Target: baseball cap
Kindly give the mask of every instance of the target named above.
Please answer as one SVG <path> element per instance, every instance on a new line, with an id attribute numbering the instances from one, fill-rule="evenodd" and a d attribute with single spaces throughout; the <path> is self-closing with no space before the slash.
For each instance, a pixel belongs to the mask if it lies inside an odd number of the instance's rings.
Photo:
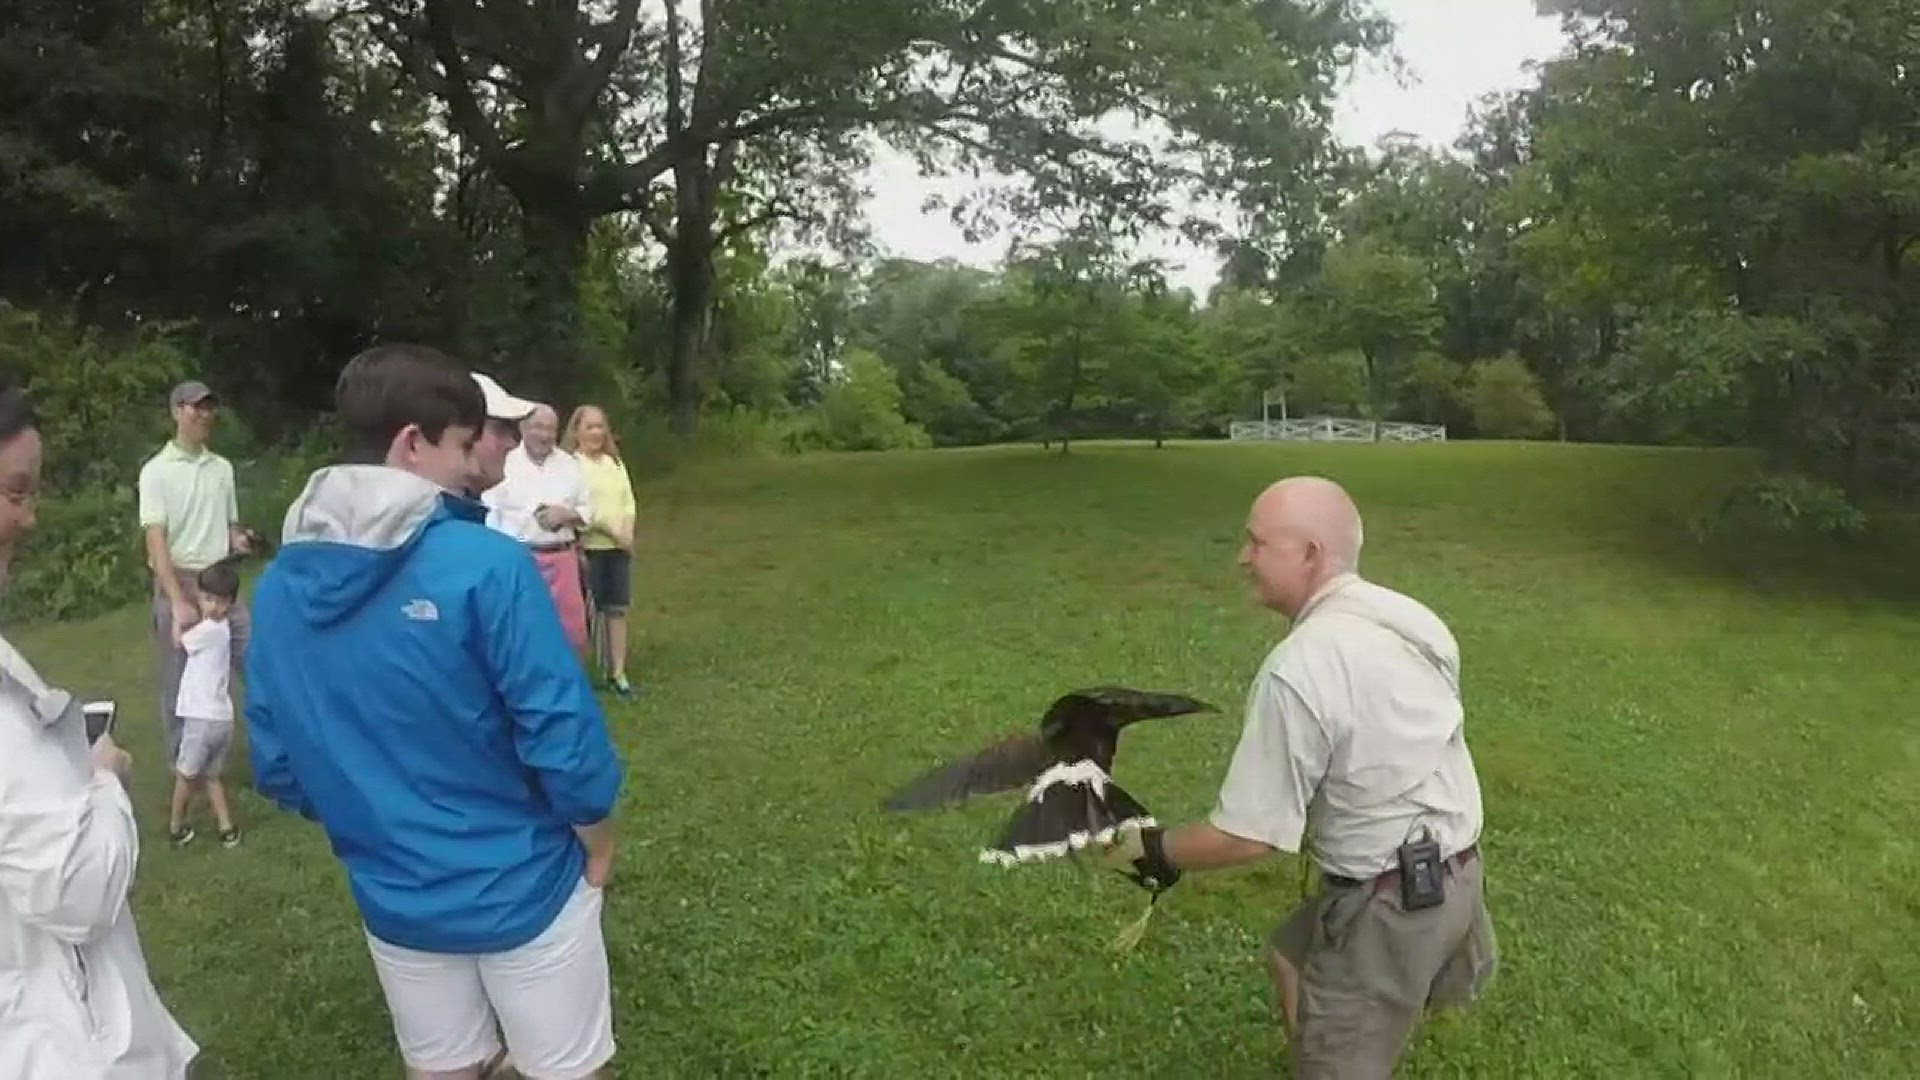
<path id="1" fill-rule="evenodd" d="M 487 413 L 490 418 L 517 422 L 525 419 L 536 410 L 536 403 L 510 395 L 491 377 L 474 371 L 471 376 L 482 389 Z"/>
<path id="2" fill-rule="evenodd" d="M 217 395 L 204 383 L 196 380 L 189 380 L 176 385 L 169 394 L 169 408 L 177 408 L 182 405 L 195 404 L 210 399 L 217 399 Z"/>

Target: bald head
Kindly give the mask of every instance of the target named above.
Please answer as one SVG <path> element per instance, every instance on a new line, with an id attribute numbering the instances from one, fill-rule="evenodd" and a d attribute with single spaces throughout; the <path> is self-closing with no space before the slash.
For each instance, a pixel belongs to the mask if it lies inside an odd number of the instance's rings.
<path id="1" fill-rule="evenodd" d="M 556 411 L 546 404 L 537 404 L 534 409 L 521 424 L 523 442 L 528 455 L 537 461 L 543 460 L 553 448 L 558 436 L 558 420 Z"/>
<path id="2" fill-rule="evenodd" d="M 1269 486 L 1255 500 L 1247 521 L 1247 539 L 1240 562 L 1249 569 L 1264 602 L 1292 617 L 1322 586 L 1340 574 L 1357 571 L 1363 542 L 1363 526 L 1357 507 L 1341 485 L 1320 477 L 1301 476 L 1284 479 Z"/>
<path id="3" fill-rule="evenodd" d="M 1293 532 L 1319 544 L 1332 562 L 1342 569 L 1357 569 L 1363 541 L 1363 526 L 1358 509 L 1346 491 L 1336 482 L 1318 477 L 1301 476 L 1287 478 L 1270 485 L 1255 501 L 1253 515 L 1279 529 Z"/>

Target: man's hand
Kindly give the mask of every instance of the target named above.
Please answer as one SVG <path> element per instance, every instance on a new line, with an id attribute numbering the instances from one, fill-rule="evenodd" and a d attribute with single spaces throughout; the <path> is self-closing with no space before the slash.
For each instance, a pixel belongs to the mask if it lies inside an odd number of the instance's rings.
<path id="1" fill-rule="evenodd" d="M 589 885 L 597 889 L 603 889 L 609 879 L 616 848 L 612 819 L 608 818 L 589 826 L 575 826 L 575 830 L 586 849 L 588 857 L 584 875 Z"/>
<path id="2" fill-rule="evenodd" d="M 535 520 L 543 528 L 551 531 L 567 527 L 576 527 L 583 522 L 581 517 L 570 508 L 558 505 L 543 505 L 535 510 Z"/>
<path id="3" fill-rule="evenodd" d="M 195 605 L 182 596 L 172 602 L 173 625 L 172 636 L 174 645 L 179 647 L 183 634 L 199 620 L 199 612 Z"/>
<path id="4" fill-rule="evenodd" d="M 91 750 L 92 760 L 95 768 L 107 770 L 116 774 L 124 783 L 131 771 L 132 761 L 130 754 L 115 743 L 110 734 L 104 734 L 93 743 Z"/>

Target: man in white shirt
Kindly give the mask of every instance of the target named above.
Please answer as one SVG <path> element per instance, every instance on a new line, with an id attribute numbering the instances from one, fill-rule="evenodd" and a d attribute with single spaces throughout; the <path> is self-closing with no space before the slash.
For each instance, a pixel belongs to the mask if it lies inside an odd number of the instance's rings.
<path id="1" fill-rule="evenodd" d="M 557 446 L 558 428 L 557 414 L 547 405 L 538 405 L 522 425 L 522 443 L 506 454 L 503 482 L 487 490 L 481 499 L 489 509 L 488 525 L 520 540 L 532 550 L 557 607 L 568 639 L 585 663 L 590 649 L 578 534 L 591 520 L 590 497 L 584 473 L 576 457 Z"/>
<path id="2" fill-rule="evenodd" d="M 1290 1040 L 1296 1078 L 1387 1080 L 1424 1009 L 1466 1005 L 1476 998 L 1498 959 L 1493 930 L 1484 902 L 1478 845 L 1482 827 L 1481 792 L 1464 736 L 1457 643 L 1442 621 L 1421 603 L 1358 576 L 1363 522 L 1345 491 L 1330 481 L 1302 476 L 1277 483 L 1255 500 L 1240 557 L 1263 603 L 1294 620 L 1290 634 L 1269 653 L 1250 688 L 1243 731 L 1212 814 L 1206 822 L 1129 834 L 1110 849 L 1105 861 L 1169 882 L 1181 872 L 1246 864 L 1280 851 L 1309 851 L 1321 870 L 1323 889 L 1300 905 L 1275 931 L 1266 954 Z"/>

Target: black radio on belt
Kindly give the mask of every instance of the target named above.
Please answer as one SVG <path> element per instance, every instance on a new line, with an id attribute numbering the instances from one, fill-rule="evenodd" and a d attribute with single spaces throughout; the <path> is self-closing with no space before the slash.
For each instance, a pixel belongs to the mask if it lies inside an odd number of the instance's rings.
<path id="1" fill-rule="evenodd" d="M 1443 858 L 1439 844 L 1424 828 L 1422 839 L 1408 841 L 1399 847 L 1397 853 L 1400 872 L 1400 888 L 1403 909 L 1418 910 L 1439 906 L 1445 901 Z"/>

